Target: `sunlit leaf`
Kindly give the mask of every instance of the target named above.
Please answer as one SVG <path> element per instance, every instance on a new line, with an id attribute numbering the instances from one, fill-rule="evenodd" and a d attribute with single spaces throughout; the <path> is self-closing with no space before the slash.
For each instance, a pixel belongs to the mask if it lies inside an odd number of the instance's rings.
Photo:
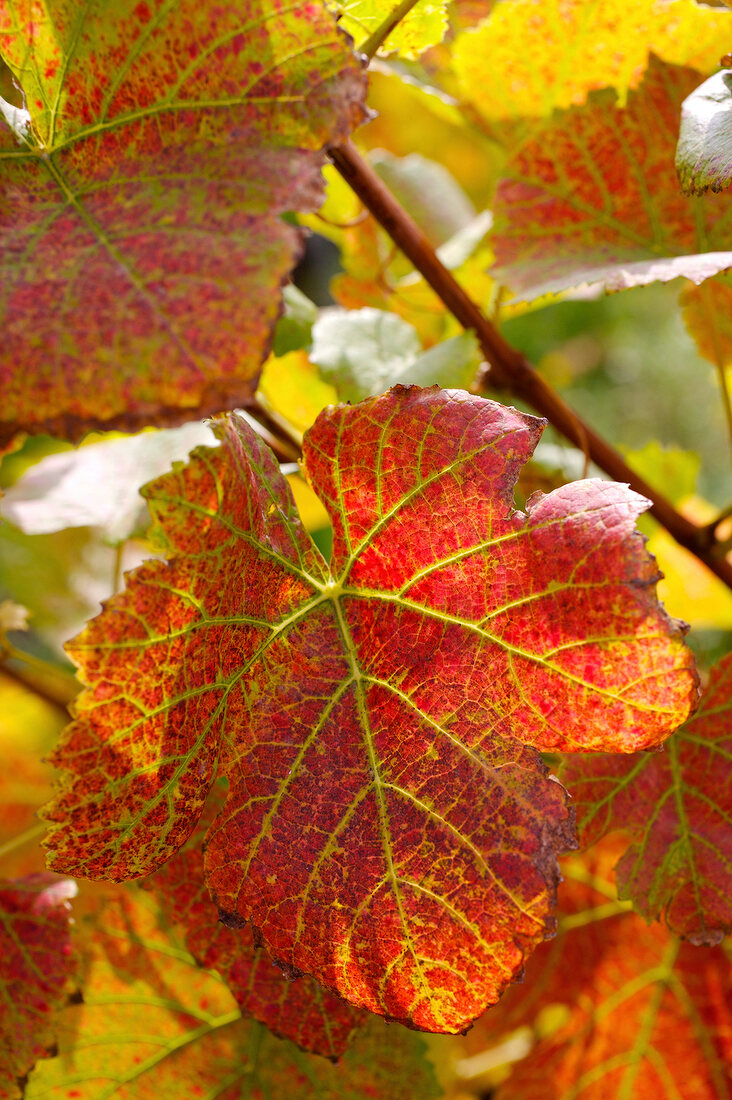
<path id="1" fill-rule="evenodd" d="M 106 906 L 81 924 L 79 939 L 85 955 L 86 971 L 83 1000 L 66 1006 L 58 1026 L 58 1057 L 40 1062 L 31 1076 L 25 1094 L 28 1100 L 108 1100 L 168 1100 L 212 1096 L 225 1100 L 297 1097 L 306 1100 L 412 1100 L 415 1095 L 431 1100 L 439 1095 L 429 1067 L 424 1063 L 421 1040 L 404 1029 L 388 1028 L 378 1019 L 357 1040 L 338 1065 L 273 1037 L 261 1023 L 243 1018 L 222 979 L 197 967 L 193 958 L 177 944 L 148 897 L 119 889 L 111 891 Z"/>
<path id="2" fill-rule="evenodd" d="M 4 675 L 0 675 L 0 757 L 4 763 L 0 780 L 0 867 L 4 878 L 17 877 L 42 870 L 45 859 L 39 847 L 40 841 L 36 810 L 51 797 L 53 770 L 44 759 L 65 724 L 62 708 L 53 705 Z"/>
<path id="3" fill-rule="evenodd" d="M 70 990 L 67 985 L 73 969 L 69 929 L 70 908 L 67 901 L 77 893 L 75 883 L 45 873 L 10 882 L 0 879 L 0 1095 L 11 1100 L 21 1097 L 20 1081 L 38 1058 L 53 1044 L 55 1035 L 55 1015 Z"/>
<path id="4" fill-rule="evenodd" d="M 407 14 L 402 18 L 383 44 L 380 51 L 386 53 L 397 52 L 401 57 L 413 59 L 429 47 L 441 41 L 447 28 L 446 0 L 418 0 Z M 332 7 L 342 14 L 342 26 L 353 36 L 357 49 L 400 7 L 398 0 L 331 0 Z"/>
<path id="5" fill-rule="evenodd" d="M 520 296 L 533 297 L 586 282 L 603 284 L 607 289 L 618 289 L 685 276 L 697 284 L 732 264 L 732 208 L 722 195 L 691 199 L 680 193 L 673 162 L 681 101 L 698 79 L 698 73 L 653 60 L 641 87 L 629 95 L 627 108 L 616 107 L 613 92 L 597 93 L 588 106 L 559 113 L 510 160 L 496 196 L 495 275 Z"/>
<path id="6" fill-rule="evenodd" d="M 264 1023 L 271 1032 L 305 1049 L 330 1058 L 338 1058 L 343 1054 L 356 1028 L 368 1019 L 368 1014 L 351 1006 L 340 997 L 321 988 L 312 978 L 305 976 L 293 981 L 270 958 L 264 950 L 256 945 L 251 926 L 229 929 L 221 921 L 204 883 L 203 857 L 200 849 L 192 848 L 178 853 L 150 879 L 168 916 L 184 930 L 186 946 L 201 965 L 218 971 L 237 1001 L 244 1014 Z"/>
<path id="7" fill-rule="evenodd" d="M 329 15 L 314 4 L 279 10 L 263 0 L 244 0 L 234 5 L 122 0 L 112 8 L 99 0 L 80 6 L 54 0 L 30 7 L 22 0 L 11 0 L 0 16 L 0 51 L 23 88 L 30 120 L 25 138 L 0 121 L 0 185 L 3 205 L 1 319 L 3 336 L 1 440 L 22 428 L 79 436 L 90 425 L 130 426 L 202 415 L 245 402 L 252 395 L 279 308 L 279 288 L 300 250 L 298 233 L 278 217 L 289 208 L 315 209 L 321 200 L 321 146 L 340 139 L 362 118 L 363 79 L 359 63 Z"/>
<path id="8" fill-rule="evenodd" d="M 338 396 L 334 387 L 322 379 L 315 365 L 310 362 L 305 350 L 297 350 L 279 357 L 271 356 L 266 362 L 261 376 L 259 393 L 265 400 L 267 406 L 283 417 L 300 433 L 304 433 L 313 423 L 323 408 L 337 402 Z"/>
<path id="9" fill-rule="evenodd" d="M 648 550 L 657 558 L 663 577 L 658 586 L 659 594 L 669 613 L 687 623 L 693 628 L 724 630 L 732 630 L 732 591 L 691 553 L 682 547 L 659 525 L 654 525 L 648 541 Z M 704 512 L 690 506 L 691 502 L 687 499 L 684 509 L 690 518 L 703 521 L 712 519 L 717 512 L 707 504 Z"/>
<path id="10" fill-rule="evenodd" d="M 511 989 L 498 1007 L 477 1023 L 476 1034 L 484 1027 L 489 1035 L 500 1031 L 502 1020 L 513 1026 L 536 1023 L 554 1005 L 561 1025 L 534 1046 L 527 1058 L 517 1064 L 507 1082 L 496 1093 L 497 1100 L 605 1100 L 622 1097 L 631 1100 L 721 1100 L 732 1089 L 732 983 L 729 951 L 721 947 L 707 949 L 681 943 L 659 924 L 648 927 L 632 913 L 615 913 L 605 893 L 588 884 L 568 882 L 563 889 L 570 913 L 553 944 L 540 947 L 528 965 L 525 986 Z"/>
<path id="11" fill-rule="evenodd" d="M 591 90 L 613 86 L 623 103 L 629 89 L 638 86 L 648 63 L 649 49 L 665 60 L 706 70 L 716 65 L 724 43 L 732 34 L 732 18 L 726 13 L 713 13 L 690 0 L 653 0 L 640 4 L 633 0 L 516 0 L 495 5 L 489 17 L 476 29 L 462 33 L 456 41 L 452 55 L 462 94 L 489 121 L 507 118 L 531 118 L 550 115 L 553 109 L 582 104 Z"/>
<path id="12" fill-rule="evenodd" d="M 676 505 L 695 493 L 700 466 L 699 454 L 676 447 L 664 446 L 656 440 L 650 440 L 641 448 L 625 452 L 625 457 L 632 468 Z"/>
<path id="13" fill-rule="evenodd" d="M 673 930 L 697 943 L 718 943 L 724 933 L 732 929 L 732 865 L 729 840 L 732 823 L 732 654 L 714 669 L 697 714 L 665 744 L 663 753 L 644 753 L 632 756 L 593 755 L 567 758 L 562 769 L 562 778 L 572 792 L 582 842 L 589 845 L 611 830 L 625 829 L 633 841 L 616 869 L 620 897 L 629 898 L 648 921 L 662 915 Z"/>
<path id="14" fill-rule="evenodd" d="M 556 851 L 572 843 L 562 789 L 547 776 L 534 748 L 631 750 L 657 744 L 684 719 L 697 696 L 691 658 L 654 597 L 655 570 L 633 525 L 646 503 L 624 487 L 601 481 L 578 482 L 530 503 L 529 515 L 511 512 L 515 478 L 542 430 L 536 419 L 459 391 L 396 389 L 383 397 L 324 412 L 304 440 L 304 468 L 333 522 L 333 556 L 328 566 L 304 532 L 273 456 L 239 417 L 220 422 L 221 447 L 196 452 L 191 464 L 145 488 L 171 561 L 145 564 L 71 647 L 88 687 L 54 757 L 68 773 L 56 801 L 48 808 L 50 863 L 94 878 L 144 875 L 164 863 L 191 835 L 217 769 L 230 779 L 229 800 L 205 842 L 208 883 L 226 923 L 253 922 L 271 955 L 290 970 L 307 972 L 354 1003 L 431 1030 L 459 1031 L 499 994 L 550 925 Z"/>

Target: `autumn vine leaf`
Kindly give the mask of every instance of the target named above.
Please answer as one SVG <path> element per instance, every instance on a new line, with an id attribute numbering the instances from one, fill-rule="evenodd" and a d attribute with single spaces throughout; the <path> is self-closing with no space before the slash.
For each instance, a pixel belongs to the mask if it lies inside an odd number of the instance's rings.
<path id="1" fill-rule="evenodd" d="M 655 598 L 656 571 L 633 524 L 647 503 L 623 486 L 595 480 L 575 483 L 530 501 L 527 515 L 512 511 L 514 485 L 542 430 L 542 421 L 463 392 L 398 387 L 381 397 L 324 410 L 304 439 L 304 471 L 332 518 L 334 551 L 328 564 L 307 536 L 273 455 L 238 416 L 219 421 L 220 448 L 196 450 L 189 464 L 145 487 L 168 561 L 146 563 L 69 648 L 88 686 L 54 756 L 67 777 L 47 812 L 50 866 L 89 877 L 122 879 L 148 874 L 169 859 L 192 834 L 215 775 L 228 778 L 228 801 L 206 837 L 206 880 L 225 924 L 252 924 L 272 958 L 293 975 L 304 971 L 354 1004 L 427 1030 L 460 1031 L 501 994 L 535 944 L 551 930 L 557 852 L 574 843 L 564 793 L 547 775 L 537 749 L 633 751 L 656 745 L 684 720 L 697 698 L 693 659 Z"/>
<path id="2" fill-rule="evenodd" d="M 542 945 L 530 961 L 524 986 L 512 988 L 497 1008 L 478 1023 L 473 1041 L 501 1033 L 504 1027 L 532 1026 L 547 1006 L 563 1006 L 564 1021 L 535 1045 L 528 1057 L 516 1065 L 506 1083 L 497 1090 L 497 1100 L 604 1100 L 608 1098 L 710 1100 L 729 1096 L 732 1085 L 732 990 L 729 947 L 703 949 L 681 942 L 658 923 L 648 927 L 633 913 L 613 912 L 601 879 L 594 885 L 586 862 L 580 869 L 584 883 L 566 882 L 561 905 L 576 911 L 560 922 L 559 936 L 551 945 Z"/>
<path id="3" fill-rule="evenodd" d="M 65 1007 L 58 1021 L 58 1053 L 38 1062 L 26 1085 L 25 1100 L 141 1100 L 145 1098 L 216 1097 L 220 1100 L 238 1100 L 242 1097 L 297 1097 L 303 1100 L 411 1100 L 414 1095 L 435 1100 L 440 1094 L 419 1037 L 403 1029 L 388 1028 L 377 1018 L 363 1031 L 337 1066 L 273 1036 L 257 1020 L 243 1019 L 229 990 L 218 975 L 201 970 L 181 945 L 150 897 L 132 888 L 115 887 L 78 926 L 78 945 L 83 955 L 85 978 L 82 996 Z"/>
<path id="4" fill-rule="evenodd" d="M 143 884 L 153 892 L 168 920 L 179 927 L 187 948 L 200 965 L 219 973 L 244 1013 L 265 1024 L 270 1032 L 304 1049 L 335 1060 L 343 1055 L 356 1029 L 365 1023 L 368 1014 L 349 1005 L 346 1001 L 321 987 L 308 975 L 292 982 L 255 942 L 251 926 L 231 929 L 222 924 L 205 884 L 203 861 L 200 843 L 211 819 L 220 812 L 226 797 L 217 783 L 213 788 L 198 828 L 187 845 Z"/>
<path id="5" fill-rule="evenodd" d="M 132 426 L 221 410 L 251 398 L 279 308 L 279 289 L 300 254 L 300 236 L 278 216 L 290 209 L 316 209 L 322 200 L 322 147 L 344 137 L 364 116 L 365 75 L 333 18 L 315 3 L 278 8 L 262 0 L 242 0 L 234 4 L 121 0 L 112 7 L 99 0 L 80 6 L 54 0 L 30 7 L 24 0 L 9 0 L 0 14 L 0 63 L 11 70 L 18 101 L 0 113 L 0 192 L 3 208 L 0 313 L 3 335 L 1 442 L 22 428 L 78 436 L 91 425 Z"/>
<path id="6" fill-rule="evenodd" d="M 462 96 L 479 111 L 488 127 L 505 118 L 525 120 L 550 115 L 554 109 L 583 105 L 590 90 L 614 87 L 623 102 L 630 88 L 637 87 L 647 67 L 649 48 L 665 61 L 704 69 L 717 63 L 721 43 L 732 29 L 728 13 L 703 8 L 693 0 L 649 0 L 641 5 L 634 0 L 604 0 L 589 7 L 583 0 L 515 0 L 509 5 L 496 6 L 477 28 L 458 35 L 451 56 Z M 486 58 L 490 58 L 490 82 L 486 81 Z"/>
<path id="7" fill-rule="evenodd" d="M 728 654 L 711 673 L 709 684 L 696 715 L 664 745 L 664 752 L 621 757 L 602 754 L 567 758 L 560 773 L 572 792 L 582 844 L 591 845 L 606 833 L 619 829 L 628 832 L 632 841 L 616 868 L 619 897 L 631 899 L 637 909 L 649 922 L 663 914 L 671 929 L 696 943 L 715 944 L 732 928 L 732 868 L 729 855 L 732 796 L 732 732 L 732 658 Z"/>
<path id="8" fill-rule="evenodd" d="M 44 872 L 11 882 L 0 880 L 0 1069 L 0 1096 L 14 1100 L 22 1095 L 17 1083 L 55 1040 L 55 1016 L 69 992 L 68 983 L 74 968 L 70 937 L 68 900 L 76 894 L 75 883 Z"/>
<path id="9" fill-rule="evenodd" d="M 692 200 L 680 192 L 674 162 L 682 99 L 699 83 L 699 73 L 652 58 L 641 87 L 629 93 L 627 107 L 619 107 L 611 89 L 594 94 L 585 107 L 559 112 L 511 158 L 496 194 L 495 274 L 520 296 L 530 298 L 593 281 L 615 290 L 685 276 L 696 284 L 732 265 L 732 209 L 722 196 L 710 194 Z"/>

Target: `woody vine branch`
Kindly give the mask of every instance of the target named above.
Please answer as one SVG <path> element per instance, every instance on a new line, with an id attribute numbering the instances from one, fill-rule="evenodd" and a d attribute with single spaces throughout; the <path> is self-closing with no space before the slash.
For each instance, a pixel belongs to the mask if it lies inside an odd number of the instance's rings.
<path id="1" fill-rule="evenodd" d="M 732 590 L 732 564 L 724 557 L 724 546 L 717 538 L 713 525 L 697 525 L 678 512 L 667 498 L 628 466 L 620 453 L 569 407 L 521 353 L 509 344 L 441 262 L 427 239 L 350 141 L 328 149 L 333 165 L 388 235 L 420 273 L 463 327 L 474 330 L 489 368 L 484 380 L 493 389 L 503 390 L 526 402 L 616 481 L 628 483 L 633 489 L 651 501 L 651 512 L 681 546 L 688 549 Z"/>

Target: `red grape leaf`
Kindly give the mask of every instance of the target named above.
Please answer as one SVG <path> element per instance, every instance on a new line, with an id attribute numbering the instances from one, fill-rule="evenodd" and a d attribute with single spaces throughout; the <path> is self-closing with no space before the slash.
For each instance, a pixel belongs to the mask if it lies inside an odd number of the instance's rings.
<path id="1" fill-rule="evenodd" d="M 273 456 L 239 417 L 219 422 L 220 448 L 195 452 L 192 462 L 145 488 L 171 561 L 146 563 L 69 648 L 89 686 L 54 756 L 68 776 L 50 808 L 49 863 L 91 877 L 125 878 L 154 871 L 182 845 L 196 824 L 217 766 L 230 782 L 228 802 L 206 839 L 207 880 L 224 919 L 235 927 L 250 919 L 271 955 L 293 973 L 304 971 L 358 1005 L 429 1030 L 461 1031 L 520 970 L 524 954 L 550 930 L 556 851 L 573 843 L 562 789 L 547 779 L 536 748 L 633 750 L 657 744 L 683 721 L 697 697 L 693 660 L 654 596 L 657 573 L 633 524 L 646 502 L 625 487 L 599 481 L 579 482 L 530 501 L 529 516 L 511 511 L 516 476 L 541 434 L 540 420 L 462 392 L 398 387 L 382 397 L 324 410 L 304 440 L 304 471 L 332 517 L 334 540 L 330 569 L 305 533 Z"/>
<path id="2" fill-rule="evenodd" d="M 564 1004 L 568 1016 L 557 1032 L 540 1041 L 514 1069 L 508 1081 L 497 1092 L 495 1100 L 605 1100 L 617 1097 L 638 1100 L 727 1100 L 732 1089 L 732 970 L 729 950 L 719 947 L 704 949 L 681 943 L 658 924 L 648 927 L 632 913 L 623 913 L 570 928 L 551 945 L 541 946 L 527 968 L 527 989 L 544 993 L 521 1006 L 513 1003 L 514 989 L 484 1021 L 490 1033 L 499 1025 L 504 1012 L 512 1025 L 533 1023 L 539 1010 L 550 1004 Z"/>
<path id="3" fill-rule="evenodd" d="M 55 1015 L 68 993 L 67 982 L 71 975 L 73 963 L 69 930 L 69 899 L 77 893 L 75 884 L 49 873 L 43 873 L 12 881 L 0 881 L 0 1040 L 0 1096 L 13 1098 L 22 1096 L 18 1083 L 53 1042 Z"/>
<path id="4" fill-rule="evenodd" d="M 28 1083 L 26 1100 L 106 1100 L 194 1100 L 198 1097 L 215 1097 L 219 1100 L 290 1098 L 297 1100 L 411 1100 L 416 1097 L 435 1100 L 440 1094 L 417 1035 L 376 1020 L 360 1033 L 343 1059 L 336 1065 L 269 1034 L 263 1024 L 242 1018 L 230 993 L 218 975 L 201 970 L 173 938 L 148 894 L 113 887 L 102 910 L 80 923 L 79 940 L 87 961 L 82 1002 L 66 1006 L 59 1022 L 58 1057 L 39 1062 Z"/>
<path id="5" fill-rule="evenodd" d="M 590 845 L 615 828 L 629 831 L 632 841 L 616 869 L 619 897 L 629 898 L 649 922 L 663 913 L 671 929 L 697 943 L 716 944 L 732 927 L 732 859 L 730 855 L 730 832 L 732 828 L 732 655 L 727 655 L 711 673 L 709 685 L 695 716 L 664 745 L 665 752 L 622 756 L 602 754 L 567 758 L 560 773 L 573 795 L 582 844 Z"/>
<path id="6" fill-rule="evenodd" d="M 199 846 L 206 828 L 199 828 L 191 841 L 156 873 L 144 881 L 144 885 L 154 891 L 163 910 L 170 921 L 181 926 L 187 948 L 201 965 L 219 972 L 244 1012 L 265 1024 L 271 1032 L 307 1050 L 335 1059 L 343 1054 L 356 1028 L 366 1020 L 367 1014 L 320 986 L 308 975 L 290 982 L 264 951 L 256 946 L 251 926 L 231 930 L 222 923 L 204 883 L 203 856 Z M 222 807 L 224 796 L 215 785 L 201 821 L 206 827 Z"/>
<path id="7" fill-rule="evenodd" d="M 496 194 L 494 248 L 497 262 L 492 272 L 521 297 L 532 298 L 586 282 L 599 282 L 612 290 L 685 276 L 697 283 L 732 265 L 732 208 L 723 196 L 710 194 L 693 200 L 681 194 L 673 165 L 682 99 L 700 81 L 698 72 L 652 59 L 642 86 L 629 93 L 627 107 L 617 108 L 612 90 L 593 94 L 586 106 L 559 112 L 510 161 Z"/>
<path id="8" fill-rule="evenodd" d="M 48 0 L 40 13 L 24 0 L 11 0 L 0 13 L 0 51 L 25 91 L 24 121 L 14 132 L 0 116 L 0 192 L 3 208 L 0 314 L 3 336 L 1 441 L 21 429 L 79 435 L 91 425 L 130 427 L 228 408 L 251 397 L 279 309 L 279 288 L 299 255 L 299 234 L 277 216 L 288 208 L 316 209 L 321 200 L 321 147 L 344 137 L 363 117 L 364 73 L 331 16 L 314 3 L 283 8 L 261 0 L 229 4 L 190 0 L 171 5 L 159 0 L 120 0 L 112 8 L 98 0 L 82 6 Z"/>

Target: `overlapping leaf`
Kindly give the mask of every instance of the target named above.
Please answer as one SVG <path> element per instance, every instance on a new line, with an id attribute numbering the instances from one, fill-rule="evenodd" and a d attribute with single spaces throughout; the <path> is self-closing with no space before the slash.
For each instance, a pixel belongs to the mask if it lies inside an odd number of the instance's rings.
<path id="1" fill-rule="evenodd" d="M 441 41 L 447 28 L 446 0 L 422 0 L 399 19 L 398 14 L 399 4 L 391 0 L 331 0 L 332 6 L 341 13 L 343 26 L 353 37 L 358 49 L 391 17 L 397 15 L 394 28 L 383 43 L 382 50 L 388 53 L 395 52 L 404 58 L 414 59 L 431 46 Z"/>
<path id="2" fill-rule="evenodd" d="M 599 282 L 612 290 L 685 276 L 697 284 L 732 264 L 732 208 L 724 196 L 711 194 L 692 200 L 679 191 L 674 164 L 681 101 L 700 79 L 697 73 L 653 59 L 641 88 L 629 95 L 627 108 L 617 107 L 612 92 L 598 93 L 586 107 L 559 113 L 511 159 L 496 195 L 495 273 L 520 295 L 529 298 L 586 282 Z"/>
<path id="3" fill-rule="evenodd" d="M 261 1023 L 242 1019 L 233 998 L 219 977 L 201 970 L 170 934 L 161 916 L 144 895 L 115 888 L 101 911 L 81 924 L 79 939 L 87 963 L 82 999 L 66 1007 L 58 1023 L 58 1056 L 38 1063 L 24 1093 L 29 1100 L 66 1100 L 74 1095 L 79 1100 L 179 1100 L 183 1097 L 213 1096 L 225 1100 L 290 1096 L 299 1100 L 411 1100 L 415 1094 L 430 1100 L 440 1095 L 417 1036 L 375 1020 L 337 1066 L 270 1035 Z"/>
<path id="4" fill-rule="evenodd" d="M 475 106 L 489 124 L 503 118 L 532 118 L 551 114 L 553 109 L 582 104 L 591 90 L 611 86 L 617 90 L 623 102 L 629 89 L 638 85 L 648 62 L 649 49 L 667 61 L 706 70 L 717 63 L 723 43 L 732 35 L 732 18 L 725 11 L 714 12 L 692 0 L 654 0 L 640 4 L 633 0 L 514 0 L 509 4 L 498 4 L 478 29 L 460 34 L 451 53 L 463 97 Z"/>
<path id="5" fill-rule="evenodd" d="M 632 843 L 616 868 L 619 896 L 632 899 L 636 908 L 649 921 L 663 913 L 671 929 L 697 943 L 717 943 L 732 926 L 732 854 L 729 848 L 732 825 L 732 656 L 727 656 L 713 671 L 698 713 L 665 744 L 663 753 L 644 753 L 628 757 L 600 755 L 566 759 L 561 775 L 572 791 L 582 843 L 591 844 L 610 830 L 623 829 L 630 832 Z"/>
<path id="6" fill-rule="evenodd" d="M 203 860 L 200 843 L 211 818 L 220 811 L 225 797 L 216 785 L 213 790 L 197 832 L 186 847 L 170 859 L 162 869 L 144 882 L 153 891 L 169 920 L 180 926 L 187 948 L 201 965 L 219 972 L 245 1014 L 265 1024 L 271 1032 L 307 1050 L 334 1059 L 343 1054 L 356 1028 L 366 1022 L 367 1014 L 352 1007 L 341 998 L 323 989 L 307 975 L 295 981 L 289 980 L 263 950 L 255 944 L 251 926 L 230 929 L 219 921 L 217 911 L 205 886 Z"/>
<path id="7" fill-rule="evenodd" d="M 511 511 L 516 475 L 542 431 L 537 419 L 460 392 L 414 388 L 323 412 L 304 440 L 305 470 L 332 519 L 335 546 L 329 567 L 303 531 L 274 458 L 240 419 L 220 423 L 221 445 L 145 489 L 171 560 L 145 564 L 71 647 L 89 686 L 54 758 L 70 774 L 48 813 L 50 864 L 93 877 L 141 876 L 169 859 L 192 832 L 217 769 L 229 778 L 229 801 L 206 839 L 206 874 L 225 923 L 251 921 L 271 955 L 287 969 L 309 973 L 354 1003 L 431 1030 L 461 1030 L 497 997 L 550 926 L 556 851 L 572 843 L 562 789 L 549 780 L 534 748 L 632 750 L 657 744 L 683 720 L 696 698 L 695 676 L 678 630 L 654 600 L 655 569 L 633 527 L 646 502 L 620 485 L 580 481 L 531 502 L 528 516 Z"/>
<path id="8" fill-rule="evenodd" d="M 23 0 L 12 0 L 0 15 L 0 50 L 26 95 L 15 131 L 0 118 L 0 185 L 3 203 L 1 312 L 3 337 L 1 440 L 21 428 L 77 434 L 90 424 L 111 423 L 125 426 L 183 416 L 180 410 L 218 411 L 250 398 L 279 307 L 279 288 L 296 259 L 300 238 L 277 217 L 284 209 L 315 209 L 321 200 L 320 148 L 341 138 L 362 118 L 363 75 L 346 39 L 316 4 L 282 9 L 263 0 L 242 0 L 235 4 L 123 0 L 113 8 L 99 0 L 83 6 L 52 0 L 31 7 Z"/>
<path id="9" fill-rule="evenodd" d="M 14 1100 L 22 1095 L 17 1083 L 54 1041 L 55 1015 L 69 991 L 67 984 L 74 967 L 70 941 L 68 900 L 76 893 L 75 883 L 45 873 L 10 882 L 0 881 L 0 1096 Z"/>
<path id="10" fill-rule="evenodd" d="M 542 1008 L 561 1003 L 567 1014 L 565 1023 L 553 1034 L 539 1042 L 496 1093 L 499 1100 L 605 1100 L 609 1097 L 643 1100 L 726 1100 L 732 1088 L 732 987 L 729 951 L 719 946 L 708 950 L 680 942 L 659 925 L 648 927 L 632 913 L 610 914 L 604 894 L 581 886 L 578 900 L 584 912 L 569 920 L 554 944 L 540 948 L 527 969 L 526 986 L 509 992 L 496 1010 L 490 1013 L 476 1027 L 494 1035 L 503 1025 L 533 1024 Z M 569 885 L 570 903 L 575 887 Z"/>

